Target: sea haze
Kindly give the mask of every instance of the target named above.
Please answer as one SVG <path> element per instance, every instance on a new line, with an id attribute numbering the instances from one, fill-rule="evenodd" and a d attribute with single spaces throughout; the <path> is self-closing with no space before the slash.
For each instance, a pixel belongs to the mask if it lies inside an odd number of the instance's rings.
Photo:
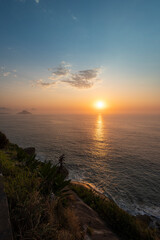
<path id="1" fill-rule="evenodd" d="M 64 153 L 66 157 L 66 166 L 69 170 L 71 179 L 86 182 L 90 184 L 112 198 L 119 206 L 133 214 L 147 214 L 160 219 L 160 116 L 110 115 L 99 115 L 90 116 L 86 115 L 21 115 L 0 115 L 0 130 L 6 134 L 10 141 L 24 147 L 35 146 L 37 153 L 37 157 L 42 160 L 46 159 L 56 163 L 60 155 Z"/>

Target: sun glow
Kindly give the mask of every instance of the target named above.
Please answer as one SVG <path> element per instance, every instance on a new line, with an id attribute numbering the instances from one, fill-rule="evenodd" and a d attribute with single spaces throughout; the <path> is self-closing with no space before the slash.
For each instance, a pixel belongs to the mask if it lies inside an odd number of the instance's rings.
<path id="1" fill-rule="evenodd" d="M 95 108 L 99 109 L 100 110 L 107 108 L 106 107 L 106 105 L 104 101 L 97 101 L 95 104 Z"/>

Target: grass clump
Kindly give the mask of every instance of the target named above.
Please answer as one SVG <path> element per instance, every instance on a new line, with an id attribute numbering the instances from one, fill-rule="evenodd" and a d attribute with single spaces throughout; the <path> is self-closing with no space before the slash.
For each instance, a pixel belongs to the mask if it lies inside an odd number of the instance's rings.
<path id="1" fill-rule="evenodd" d="M 118 207 L 114 202 L 105 198 L 103 198 L 96 193 L 92 190 L 88 189 L 83 186 L 75 184 L 72 184 L 72 188 L 79 196 L 84 202 L 99 213 L 99 214 L 104 220 L 107 224 L 121 239 L 126 240 L 152 240 L 156 239 L 155 232 L 151 229 L 147 227 L 145 228 L 140 225 L 136 220 L 137 219 Z"/>
<path id="2" fill-rule="evenodd" d="M 4 176 L 5 191 L 8 199 L 11 223 L 12 227 L 14 240 L 55 240 L 59 239 L 78 240 L 82 239 L 79 229 L 79 224 L 74 215 L 74 213 L 69 212 L 69 210 L 65 200 L 65 196 L 61 197 L 61 190 L 71 182 L 65 179 L 65 176 L 58 171 L 59 165 L 54 166 L 49 162 L 41 162 L 36 160 L 35 156 L 30 156 L 27 154 L 20 148 L 16 145 L 9 143 L 7 148 L 0 151 L 0 170 Z"/>

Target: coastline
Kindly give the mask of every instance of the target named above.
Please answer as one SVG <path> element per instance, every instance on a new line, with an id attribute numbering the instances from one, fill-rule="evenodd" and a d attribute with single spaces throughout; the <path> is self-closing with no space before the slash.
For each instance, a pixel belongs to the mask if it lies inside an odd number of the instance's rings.
<path id="1" fill-rule="evenodd" d="M 107 200 L 108 201 L 113 201 L 114 202 L 112 198 L 110 198 L 105 195 L 99 190 L 95 187 L 92 186 L 92 184 L 81 181 L 83 182 L 80 181 L 76 181 L 74 180 L 72 181 L 71 179 L 71 184 L 72 184 L 84 187 L 84 188 L 89 189 L 99 196 L 103 199 Z"/>
<path id="2" fill-rule="evenodd" d="M 156 228 L 160 233 L 160 219 L 156 218 L 155 216 L 151 216 L 146 214 L 138 214 L 134 215 L 130 213 L 123 209 L 123 211 L 124 211 L 129 214 L 135 217 L 138 221 L 142 222 L 150 227 Z M 73 182 L 71 179 L 71 184 L 76 185 L 74 186 L 79 186 L 88 190 L 92 191 L 94 195 L 96 195 L 105 201 L 109 201 L 112 202 L 118 206 L 116 202 L 115 203 L 113 199 L 108 197 L 102 193 L 97 189 L 90 184 L 85 182 L 77 181 L 73 180 Z M 120 207 L 119 207 L 120 209 L 122 208 Z"/>
<path id="3" fill-rule="evenodd" d="M 1 170 L 4 176 L 7 198 L 11 205 L 9 204 L 12 222 L 15 226 L 19 223 L 18 219 L 22 217 L 20 212 L 18 212 L 19 204 L 21 205 L 24 212 L 22 215 L 27 214 L 28 208 L 30 212 L 32 208 L 32 198 L 37 198 L 34 206 L 35 216 L 37 215 L 37 203 L 42 198 L 42 206 L 44 201 L 47 207 L 48 203 L 48 198 L 52 200 L 54 205 L 52 207 L 55 212 L 55 207 L 61 208 L 57 213 L 57 217 L 60 218 L 60 226 L 63 221 L 63 215 L 67 214 L 66 217 L 71 214 L 72 210 L 80 212 L 79 219 L 86 221 L 85 213 L 85 209 L 92 210 L 92 213 L 96 211 L 96 216 L 100 218 L 103 223 L 102 225 L 108 227 L 112 233 L 123 239 L 144 240 L 159 239 L 154 237 L 154 229 L 149 227 L 148 219 L 137 218 L 131 215 L 120 208 L 118 206 L 113 200 L 107 197 L 102 193 L 88 183 L 67 180 L 68 176 L 68 171 L 64 165 L 64 155 L 60 156 L 58 164 L 54 165 L 50 162 L 42 162 L 36 159 L 35 148 L 31 147 L 26 149 L 22 149 L 17 145 L 10 143 L 4 134 L 1 133 L 1 143 L 2 143 L 0 151 L 0 164 Z M 50 210 L 45 207 L 45 211 L 42 209 L 43 213 L 38 213 L 44 215 L 43 220 L 46 213 L 45 213 L 47 209 L 48 219 L 50 219 Z M 72 193 L 71 199 L 65 196 L 66 187 Z M 76 228 L 76 234 L 80 234 L 80 229 L 77 221 Z M 71 225 L 68 225 L 69 234 L 72 234 L 71 227 L 74 217 L 73 217 Z M 76 195 L 77 206 L 72 197 L 76 194 Z M 27 228 L 30 229 L 30 222 L 27 223 Z M 19 234 L 16 227 L 13 232 Z M 89 221 L 95 220 L 91 215 Z M 29 198 L 29 202 L 23 201 L 27 198 Z M 38 223 L 40 228 L 44 223 Z M 62 201 L 59 206 L 57 201 Z M 83 205 L 83 211 L 79 211 Z M 80 226 L 84 226 L 82 221 Z M 80 200 L 82 203 L 80 206 L 79 204 Z M 28 233 L 25 230 L 24 235 Z M 49 224 L 45 221 L 46 226 Z M 66 205 L 68 209 L 66 213 Z M 67 223 L 71 222 L 69 219 Z M 78 196 L 81 200 L 77 199 Z M 71 208 L 75 205 L 74 209 Z M 102 229 L 106 232 L 105 228 Z M 66 223 L 64 222 L 64 227 Z M 21 227 L 23 228 L 23 223 Z"/>

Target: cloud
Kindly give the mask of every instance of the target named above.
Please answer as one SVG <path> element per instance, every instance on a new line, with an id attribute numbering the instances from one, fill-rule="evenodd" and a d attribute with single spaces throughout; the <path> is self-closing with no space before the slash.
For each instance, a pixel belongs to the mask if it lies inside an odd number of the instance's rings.
<path id="1" fill-rule="evenodd" d="M 53 76 L 59 77 L 66 76 L 70 73 L 70 69 L 68 68 L 72 65 L 66 64 L 64 61 L 62 62 L 61 63 L 58 67 L 49 69 L 49 71 L 51 71 Z"/>
<path id="2" fill-rule="evenodd" d="M 10 75 L 12 73 L 10 72 L 3 72 L 3 76 L 6 77 Z"/>
<path id="3" fill-rule="evenodd" d="M 96 68 L 94 69 L 92 69 L 80 71 L 77 73 L 73 73 L 70 78 L 66 80 L 63 80 L 61 81 L 67 83 L 72 86 L 80 89 L 91 88 L 99 79 L 97 78 L 100 72 L 100 69 Z"/>
<path id="4" fill-rule="evenodd" d="M 17 1 L 25 3 L 27 1 L 25 0 L 19 0 Z M 38 4 L 40 1 L 41 0 L 33 0 Z"/>
<path id="5" fill-rule="evenodd" d="M 79 70 L 79 74 L 81 77 L 89 80 L 90 79 L 96 78 L 99 73 L 100 73 L 100 69 L 98 68 L 93 69 L 80 71 Z"/>
<path id="6" fill-rule="evenodd" d="M 39 86 L 43 88 L 48 88 L 54 85 L 56 82 L 44 82 L 43 79 L 38 80 L 36 81 L 36 85 Z"/>
<path id="7" fill-rule="evenodd" d="M 76 16 L 72 15 L 71 16 L 74 21 L 78 21 L 78 18 Z"/>
<path id="8" fill-rule="evenodd" d="M 68 85 L 75 88 L 81 89 L 85 89 L 93 87 L 99 79 L 99 75 L 101 71 L 101 69 L 100 68 L 96 68 L 78 71 L 79 72 L 72 72 L 74 71 L 70 68 L 73 67 L 69 64 L 65 62 L 61 62 L 61 64 L 57 67 L 47 69 L 51 72 L 51 76 L 50 76 L 47 78 L 51 81 L 47 82 L 43 81 L 42 79 L 38 80 L 37 79 L 36 85 L 39 86 L 46 88 L 48 88 L 56 84 L 57 83 L 63 83 L 64 85 Z"/>
<path id="9" fill-rule="evenodd" d="M 16 72 L 17 74 L 17 70 L 15 69 L 10 71 L 6 71 L 9 70 L 5 68 L 7 67 L 1 66 L 0 69 L 0 76 L 1 78 L 12 77 L 16 78 L 17 76 Z"/>

